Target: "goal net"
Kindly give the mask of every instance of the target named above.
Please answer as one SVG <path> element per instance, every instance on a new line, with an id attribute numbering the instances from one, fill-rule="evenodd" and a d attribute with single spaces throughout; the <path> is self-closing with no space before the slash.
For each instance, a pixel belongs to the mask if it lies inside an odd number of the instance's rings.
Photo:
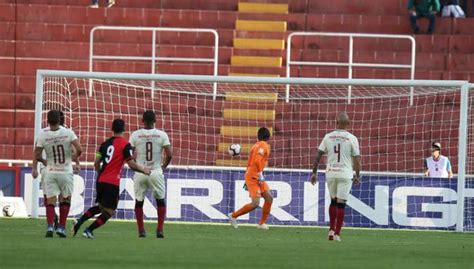
<path id="1" fill-rule="evenodd" d="M 473 94 L 468 94 L 467 83 L 443 81 L 343 80 L 178 76 L 43 71 L 37 90 L 43 101 L 36 111 L 37 131 L 46 125 L 46 113 L 51 109 L 59 109 L 65 112 L 67 126 L 76 132 L 84 149 L 81 161 L 87 164 L 92 163 L 99 145 L 113 134 L 110 130 L 112 119 L 121 118 L 126 121 L 126 137 L 141 127 L 141 115 L 146 110 L 154 110 L 157 114 L 156 127 L 168 132 L 173 150 L 172 166 L 166 172 L 167 220 L 203 222 L 226 222 L 228 213 L 248 202 L 248 194 L 242 187 L 249 148 L 256 140 L 257 129 L 264 125 L 271 130 L 271 155 L 264 175 L 275 197 L 269 223 L 285 225 L 327 225 L 329 219 L 327 209 L 330 201 L 324 175 L 324 164 L 319 173 L 319 182 L 314 186 L 309 183 L 310 172 L 319 144 L 326 133 L 334 129 L 336 114 L 347 111 L 351 121 L 349 131 L 358 137 L 362 155 L 362 184 L 352 188 L 346 213 L 345 226 L 360 227 L 462 230 L 474 230 L 473 159 L 465 156 L 473 156 L 474 147 L 472 106 Z M 84 165 L 81 173 L 75 177 L 75 188 L 71 215 L 77 215 L 94 204 L 96 174 L 91 166 Z M 441 154 L 450 158 L 454 179 L 424 177 L 424 159 L 431 155 L 430 147 L 434 141 L 442 144 Z M 124 169 L 121 185 L 121 198 L 115 218 L 134 219 L 133 171 Z M 146 218 L 155 220 L 157 216 L 153 198 L 150 193 L 145 201 L 144 212 Z M 241 222 L 255 223 L 262 210 L 258 209 L 248 215 L 240 218 Z M 227 152 L 229 144 L 241 144 L 242 155 L 232 157 Z M 457 203 L 461 198 L 464 204 Z"/>

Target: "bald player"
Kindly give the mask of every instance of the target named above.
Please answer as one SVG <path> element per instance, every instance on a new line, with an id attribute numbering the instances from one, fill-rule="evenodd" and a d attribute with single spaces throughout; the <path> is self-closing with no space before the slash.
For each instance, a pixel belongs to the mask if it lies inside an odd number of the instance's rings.
<path id="1" fill-rule="evenodd" d="M 340 113 L 337 117 L 336 123 L 337 125 L 336 130 L 326 134 L 319 147 L 310 180 L 313 185 L 317 183 L 317 172 L 320 160 L 323 155 L 327 153 L 326 179 L 331 199 L 329 210 L 330 222 L 330 229 L 328 233 L 328 240 L 341 241 L 340 235 L 344 219 L 344 209 L 353 183 L 360 184 L 360 171 L 361 167 L 360 160 L 360 152 L 358 140 L 355 136 L 346 130 L 349 125 L 349 116 L 345 113 Z M 352 174 L 355 170 L 355 175 Z"/>

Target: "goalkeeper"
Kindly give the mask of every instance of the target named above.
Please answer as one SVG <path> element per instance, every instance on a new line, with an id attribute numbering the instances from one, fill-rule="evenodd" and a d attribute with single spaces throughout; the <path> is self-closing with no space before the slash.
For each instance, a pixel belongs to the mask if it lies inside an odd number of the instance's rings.
<path id="1" fill-rule="evenodd" d="M 245 176 L 245 187 L 248 191 L 251 199 L 251 203 L 245 205 L 237 211 L 228 214 L 229 220 L 231 224 L 234 228 L 238 228 L 237 222 L 236 218 L 240 216 L 248 213 L 259 207 L 261 197 L 263 197 L 265 201 L 263 207 L 262 215 L 257 227 L 258 229 L 269 230 L 268 226 L 265 224 L 270 212 L 273 199 L 268 184 L 266 183 L 262 174 L 270 154 L 270 146 L 267 142 L 270 138 L 270 133 L 269 129 L 263 127 L 258 130 L 258 142 L 254 144 L 251 148 Z"/>

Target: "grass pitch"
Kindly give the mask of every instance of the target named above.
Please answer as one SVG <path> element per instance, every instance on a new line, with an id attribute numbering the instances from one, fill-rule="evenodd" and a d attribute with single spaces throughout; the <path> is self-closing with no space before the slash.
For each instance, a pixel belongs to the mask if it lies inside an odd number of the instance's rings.
<path id="1" fill-rule="evenodd" d="M 74 238 L 61 239 L 57 237 L 50 239 L 44 238 L 45 228 L 45 220 L 15 219 L 0 218 L 0 268 L 150 268 L 301 268 L 417 268 L 474 268 L 474 234 L 463 234 L 447 232 L 361 230 L 347 229 L 343 230 L 343 242 L 331 242 L 326 240 L 327 229 L 273 227 L 268 231 L 257 230 L 254 226 L 240 227 L 237 231 L 229 226 L 215 225 L 205 225 L 165 224 L 165 239 L 155 239 L 154 234 L 155 223 L 146 223 L 148 237 L 143 239 L 137 238 L 136 225 L 132 222 L 116 222 L 112 221 L 95 231 L 96 240 L 88 240 L 79 235 Z"/>

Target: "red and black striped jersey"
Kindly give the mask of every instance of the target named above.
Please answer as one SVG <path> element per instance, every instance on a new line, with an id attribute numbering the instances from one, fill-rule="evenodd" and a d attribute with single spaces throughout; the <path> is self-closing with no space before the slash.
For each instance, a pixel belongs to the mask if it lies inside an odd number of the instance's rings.
<path id="1" fill-rule="evenodd" d="M 133 158 L 133 152 L 132 148 L 130 144 L 127 140 L 122 137 L 111 137 L 101 144 L 96 156 L 100 158 L 102 163 L 102 166 L 97 179 L 98 182 L 112 184 L 118 186 L 120 185 L 121 174 L 124 163 L 128 161 Z"/>

